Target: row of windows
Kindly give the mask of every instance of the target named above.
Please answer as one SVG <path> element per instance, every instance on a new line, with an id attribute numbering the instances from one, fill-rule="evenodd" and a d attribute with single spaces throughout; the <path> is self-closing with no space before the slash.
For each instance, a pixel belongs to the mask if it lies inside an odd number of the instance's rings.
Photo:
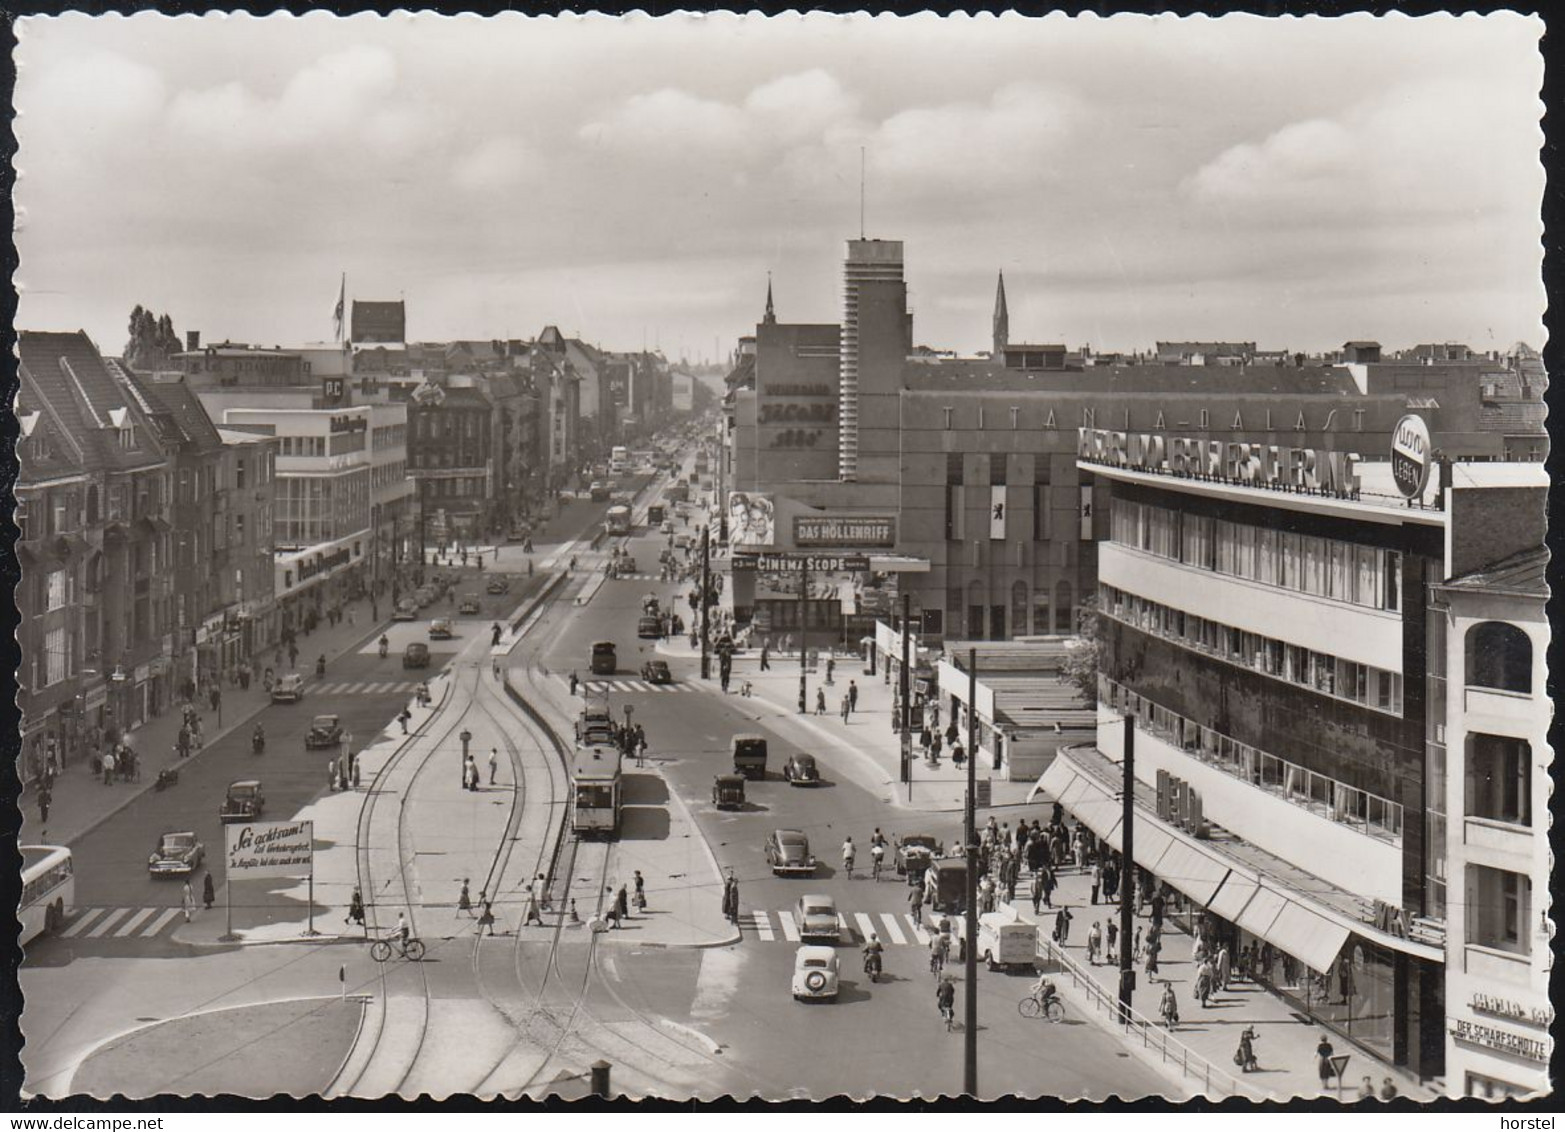
<path id="1" fill-rule="evenodd" d="M 476 448 L 466 448 L 456 451 L 445 449 L 434 451 L 419 451 L 409 452 L 408 465 L 414 468 L 443 468 L 476 466 L 484 464 L 487 460 L 487 455 Z"/>
<path id="2" fill-rule="evenodd" d="M 1314 691 L 1394 715 L 1401 715 L 1403 696 L 1401 675 L 1225 625 L 1181 611 L 1107 585 L 1101 587 L 1104 613 L 1135 628 L 1232 663 Z"/>
<path id="3" fill-rule="evenodd" d="M 43 900 L 73 876 L 73 859 L 68 854 L 64 859 L 39 875 L 25 882 L 20 905 L 24 908 Z"/>
<path id="4" fill-rule="evenodd" d="M 327 453 L 327 438 L 323 436 L 281 436 L 279 440 L 279 455 L 286 457 L 324 457 Z"/>
<path id="5" fill-rule="evenodd" d="M 1111 516 L 1111 541 L 1202 569 L 1365 607 L 1396 611 L 1401 607 L 1401 557 L 1400 552 L 1175 511 L 1166 507 L 1115 499 Z"/>
<path id="6" fill-rule="evenodd" d="M 429 498 L 446 498 L 484 496 L 485 477 L 449 477 L 423 481 L 422 495 Z"/>
<path id="7" fill-rule="evenodd" d="M 394 424 L 374 427 L 373 448 L 378 451 L 391 447 L 400 447 L 406 444 L 406 424 Z"/>
<path id="8" fill-rule="evenodd" d="M 322 477 L 298 476 L 283 477 L 278 483 L 274 522 L 278 542 L 283 545 L 308 545 L 335 539 L 368 526 L 370 485 L 368 468 L 344 476 Z"/>
<path id="9" fill-rule="evenodd" d="M 372 472 L 372 484 L 377 488 L 399 483 L 407 478 L 407 474 L 405 461 L 397 460 L 374 466 Z"/>

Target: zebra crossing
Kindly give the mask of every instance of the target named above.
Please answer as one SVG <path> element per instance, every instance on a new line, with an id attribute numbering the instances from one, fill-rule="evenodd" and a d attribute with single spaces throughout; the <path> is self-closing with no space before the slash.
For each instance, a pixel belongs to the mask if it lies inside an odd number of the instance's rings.
<path id="1" fill-rule="evenodd" d="M 328 696 L 349 695 L 370 695 L 411 694 L 419 686 L 417 681 L 359 681 L 318 683 L 307 686 L 307 694 Z"/>
<path id="2" fill-rule="evenodd" d="M 182 921 L 182 907 L 145 907 L 92 907 L 75 909 L 75 916 L 57 933 L 63 938 L 100 939 L 139 938 L 144 939 L 158 937 L 170 932 L 175 924 Z"/>
<path id="3" fill-rule="evenodd" d="M 927 926 L 916 923 L 911 915 L 899 913 L 838 913 L 838 923 L 842 941 L 862 942 L 875 933 L 887 945 L 928 947 L 931 936 Z M 791 910 L 755 910 L 740 912 L 739 927 L 745 935 L 763 942 L 798 943 L 801 938 L 798 925 Z"/>
<path id="4" fill-rule="evenodd" d="M 697 684 L 689 683 L 653 684 L 641 679 L 622 679 L 579 681 L 579 690 L 589 694 L 602 694 L 607 692 L 630 693 L 663 693 L 686 692 L 698 690 Z M 565 683 L 569 682 L 566 676 Z"/>

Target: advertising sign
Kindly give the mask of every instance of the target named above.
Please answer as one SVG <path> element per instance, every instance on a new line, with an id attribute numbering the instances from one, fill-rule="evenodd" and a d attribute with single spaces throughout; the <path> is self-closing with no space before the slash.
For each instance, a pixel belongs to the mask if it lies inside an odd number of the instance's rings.
<path id="1" fill-rule="evenodd" d="M 775 541 L 775 516 L 773 502 L 769 496 L 746 492 L 735 491 L 729 493 L 727 501 L 730 545 L 737 547 L 764 547 L 773 545 Z"/>
<path id="2" fill-rule="evenodd" d="M 800 515 L 793 519 L 794 542 L 798 547 L 889 548 L 895 546 L 895 518 L 890 516 L 818 515 Z"/>
<path id="3" fill-rule="evenodd" d="M 1006 536 L 1006 494 L 1007 490 L 1005 485 L 992 485 L 991 490 L 989 533 L 990 539 L 994 541 L 1004 541 Z"/>
<path id="4" fill-rule="evenodd" d="M 813 573 L 826 573 L 860 571 L 869 570 L 869 557 L 857 555 L 800 555 L 773 553 L 756 554 L 735 554 L 731 563 L 736 570 L 758 570 L 768 572 L 795 572 L 807 570 Z"/>
<path id="5" fill-rule="evenodd" d="M 1079 533 L 1081 541 L 1093 541 L 1093 489 L 1091 485 L 1082 485 L 1080 489 L 1080 529 Z"/>
<path id="6" fill-rule="evenodd" d="M 1406 415 L 1397 422 L 1393 432 L 1391 455 L 1391 468 L 1394 481 L 1403 496 L 1412 499 L 1421 495 L 1428 481 L 1432 447 L 1427 425 L 1418 415 Z"/>
<path id="7" fill-rule="evenodd" d="M 285 878 L 309 875 L 313 869 L 313 821 L 296 822 L 270 822 L 236 823 L 225 826 L 227 877 L 231 880 Z"/>
<path id="8" fill-rule="evenodd" d="M 1200 476 L 1252 487 L 1296 489 L 1300 487 L 1341 498 L 1353 498 L 1359 487 L 1356 465 L 1360 458 L 1356 453 L 1243 442 L 1228 442 L 1176 435 L 1083 428 L 1078 431 L 1078 458 L 1084 462 L 1179 477 Z"/>

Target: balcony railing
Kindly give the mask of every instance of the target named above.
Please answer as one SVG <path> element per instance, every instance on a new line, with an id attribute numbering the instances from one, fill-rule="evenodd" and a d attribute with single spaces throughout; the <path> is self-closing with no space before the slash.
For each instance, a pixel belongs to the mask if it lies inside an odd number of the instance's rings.
<path id="1" fill-rule="evenodd" d="M 1399 804 L 1321 774 L 1238 741 L 1153 703 L 1100 673 L 1099 699 L 1119 712 L 1134 715 L 1143 729 L 1164 739 L 1188 755 L 1273 796 L 1370 837 L 1398 846 L 1402 845 L 1403 807 Z"/>

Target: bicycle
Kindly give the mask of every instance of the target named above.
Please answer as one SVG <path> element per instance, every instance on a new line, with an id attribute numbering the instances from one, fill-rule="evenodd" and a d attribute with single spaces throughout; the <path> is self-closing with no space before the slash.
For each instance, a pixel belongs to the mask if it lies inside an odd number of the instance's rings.
<path id="1" fill-rule="evenodd" d="M 1066 1016 L 1062 1001 L 1056 995 L 1045 1001 L 1029 994 L 1018 1002 L 1019 1013 L 1025 1018 L 1036 1018 L 1043 1017 L 1052 1023 L 1062 1022 Z"/>
<path id="2" fill-rule="evenodd" d="M 943 969 L 946 957 L 945 949 L 937 947 L 931 950 L 930 961 L 930 967 L 932 975 L 938 979 Z"/>
<path id="3" fill-rule="evenodd" d="M 876 882 L 880 881 L 883 867 L 883 854 L 879 853 L 872 853 L 872 879 Z"/>
<path id="4" fill-rule="evenodd" d="M 939 1006 L 940 1012 L 945 1022 L 947 1031 L 950 1032 L 954 1029 L 955 1021 L 954 1002 L 949 1004 L 942 1004 Z"/>
<path id="5" fill-rule="evenodd" d="M 377 939 L 371 944 L 370 953 L 374 961 L 383 963 L 391 959 L 394 948 L 402 958 L 411 961 L 420 961 L 425 953 L 425 945 L 417 937 L 409 937 L 405 941 L 400 939 Z"/>

